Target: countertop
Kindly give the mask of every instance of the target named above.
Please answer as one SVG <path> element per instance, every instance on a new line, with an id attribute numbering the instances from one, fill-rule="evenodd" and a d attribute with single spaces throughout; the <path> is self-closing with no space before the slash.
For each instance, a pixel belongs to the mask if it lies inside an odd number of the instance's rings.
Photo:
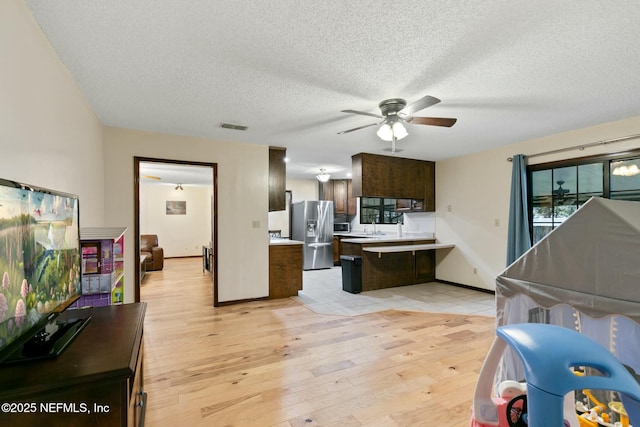
<path id="1" fill-rule="evenodd" d="M 379 235 L 361 234 L 361 235 L 353 233 L 348 235 L 354 238 L 342 238 L 341 242 L 348 243 L 353 243 L 360 244 L 364 243 L 393 242 L 401 242 L 423 240 L 435 240 L 434 236 L 430 234 L 427 235 L 423 234 L 404 234 L 401 236 L 394 234 Z"/>
<path id="2" fill-rule="evenodd" d="M 336 231 L 332 234 L 335 236 L 344 236 L 361 237 L 372 236 L 373 238 L 373 235 L 361 233 L 353 232 L 338 232 Z"/>
<path id="3" fill-rule="evenodd" d="M 362 249 L 363 251 L 379 253 L 387 253 L 408 252 L 429 250 L 442 249 L 451 249 L 456 246 L 452 244 L 415 244 L 413 245 L 382 246 L 378 247 L 367 247 Z"/>
<path id="4" fill-rule="evenodd" d="M 271 238 L 270 241 L 270 245 L 303 245 L 304 243 L 305 242 L 295 240 L 285 239 Z"/>

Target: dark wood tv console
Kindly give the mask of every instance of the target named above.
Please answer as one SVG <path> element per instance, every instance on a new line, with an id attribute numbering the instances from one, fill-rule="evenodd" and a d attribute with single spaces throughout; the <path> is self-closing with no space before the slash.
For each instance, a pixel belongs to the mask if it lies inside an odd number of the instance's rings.
<path id="1" fill-rule="evenodd" d="M 137 303 L 76 310 L 66 310 L 59 318 L 73 318 L 91 316 L 91 320 L 85 328 L 58 358 L 0 366 L 0 426 L 118 426 L 135 427 L 144 425 L 146 394 L 143 390 L 143 371 L 142 367 L 143 351 L 143 327 L 146 303 Z"/>

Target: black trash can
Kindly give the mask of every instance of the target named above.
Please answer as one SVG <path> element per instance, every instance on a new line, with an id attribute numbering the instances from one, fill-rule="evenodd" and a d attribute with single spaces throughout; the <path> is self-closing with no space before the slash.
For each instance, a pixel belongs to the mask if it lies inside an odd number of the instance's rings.
<path id="1" fill-rule="evenodd" d="M 342 270 L 342 282 L 343 290 L 355 294 L 362 292 L 362 280 L 361 276 L 362 262 L 362 257 L 349 255 L 340 255 Z"/>

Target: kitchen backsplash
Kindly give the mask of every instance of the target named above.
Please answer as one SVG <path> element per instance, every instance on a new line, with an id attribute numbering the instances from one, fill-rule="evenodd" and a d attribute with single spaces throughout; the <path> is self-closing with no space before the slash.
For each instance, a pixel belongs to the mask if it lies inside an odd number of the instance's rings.
<path id="1" fill-rule="evenodd" d="M 434 237 L 436 230 L 436 217 L 434 212 L 413 212 L 411 213 L 404 213 L 404 223 L 402 227 L 403 234 L 414 234 L 426 237 Z M 366 225 L 367 232 L 371 233 L 371 224 L 359 224 L 359 217 L 356 217 L 351 223 L 351 233 L 363 233 Z M 398 234 L 398 226 L 395 224 L 376 224 L 376 231 L 388 234 Z"/>
<path id="2" fill-rule="evenodd" d="M 404 219 L 403 232 L 431 233 L 435 236 L 436 228 L 436 215 L 432 212 L 416 212 L 414 213 L 404 213 Z"/>

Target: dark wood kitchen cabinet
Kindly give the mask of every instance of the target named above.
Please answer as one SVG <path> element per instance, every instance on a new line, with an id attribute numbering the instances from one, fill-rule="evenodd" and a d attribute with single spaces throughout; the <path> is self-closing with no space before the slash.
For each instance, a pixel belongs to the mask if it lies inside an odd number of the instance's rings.
<path id="1" fill-rule="evenodd" d="M 357 209 L 357 200 L 353 193 L 353 181 L 351 180 L 347 180 L 347 209 L 348 215 L 354 216 L 358 213 L 356 211 Z"/>
<path id="2" fill-rule="evenodd" d="M 353 188 L 353 197 L 383 197 L 388 198 L 422 200 L 422 211 L 435 211 L 435 162 L 402 158 L 394 156 L 386 156 L 364 153 L 360 153 L 352 156 Z"/>
<path id="3" fill-rule="evenodd" d="M 334 235 L 333 240 L 333 260 L 334 266 L 339 265 L 340 265 L 340 236 L 338 236 Z"/>
<path id="4" fill-rule="evenodd" d="M 330 180 L 324 183 L 323 182 L 319 182 L 319 200 L 333 201 L 334 199 L 334 185 L 333 180 Z"/>
<path id="5" fill-rule="evenodd" d="M 429 250 L 427 251 L 416 251 L 414 255 L 415 275 L 416 279 L 418 283 L 423 283 L 430 282 L 435 280 L 435 272 L 436 268 L 435 263 L 435 250 Z"/>
<path id="6" fill-rule="evenodd" d="M 348 195 L 347 190 L 347 180 L 334 180 L 333 183 L 334 189 L 333 187 L 334 213 L 337 214 L 348 214 L 348 208 L 347 199 Z"/>
<path id="7" fill-rule="evenodd" d="M 334 202 L 334 215 L 344 215 L 348 217 L 352 217 L 356 215 L 356 200 L 353 196 L 352 185 L 352 180 L 344 179 L 338 179 L 334 180 L 330 180 L 326 183 L 320 183 L 319 190 L 320 200 L 329 200 Z"/>
<path id="8" fill-rule="evenodd" d="M 87 325 L 70 344 L 68 348 L 57 358 L 0 366 L 0 402 L 30 403 L 29 410 L 10 412 L 0 412 L 0 426 L 106 426 L 134 427 L 143 426 L 146 403 L 146 394 L 143 390 L 143 328 L 146 303 L 136 303 L 77 310 L 66 310 L 57 319 L 91 318 Z"/>
<path id="9" fill-rule="evenodd" d="M 374 251 L 363 250 L 367 248 L 397 246 L 426 245 L 435 243 L 434 239 L 423 239 L 380 242 L 375 239 L 361 243 L 356 243 L 347 238 L 347 242 L 342 242 L 342 255 L 353 255 L 362 257 L 361 276 L 363 291 L 367 291 L 392 287 L 427 283 L 435 280 L 436 275 L 435 250 L 402 250 L 398 252 L 390 252 L 381 254 Z"/>
<path id="10" fill-rule="evenodd" d="M 303 282 L 303 242 L 282 241 L 269 244 L 269 299 L 286 298 L 298 295 L 298 291 L 302 290 Z"/>
<path id="11" fill-rule="evenodd" d="M 269 211 L 281 211 L 286 209 L 286 165 L 285 161 L 286 153 L 286 148 L 278 147 L 269 147 Z"/>
<path id="12" fill-rule="evenodd" d="M 343 244 L 342 240 L 352 238 L 349 234 L 342 235 L 338 234 L 333 236 L 333 258 L 334 266 L 341 266 L 341 261 L 340 256 L 343 255 Z"/>

